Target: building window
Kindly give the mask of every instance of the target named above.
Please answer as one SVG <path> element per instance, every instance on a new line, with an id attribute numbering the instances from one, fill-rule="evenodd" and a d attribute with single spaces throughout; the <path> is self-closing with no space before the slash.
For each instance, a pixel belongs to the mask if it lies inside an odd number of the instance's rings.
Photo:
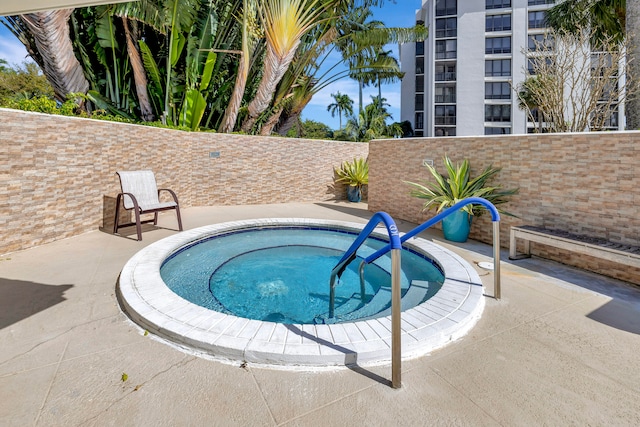
<path id="1" fill-rule="evenodd" d="M 424 74 L 424 57 L 417 57 L 416 60 L 416 71 L 415 69 L 416 74 Z"/>
<path id="2" fill-rule="evenodd" d="M 490 77 L 500 77 L 511 76 L 511 59 L 500 59 L 496 60 L 485 60 L 485 76 Z"/>
<path id="3" fill-rule="evenodd" d="M 554 4 L 556 0 L 528 0 L 528 5 L 530 6 L 541 5 L 545 5 Z"/>
<path id="4" fill-rule="evenodd" d="M 485 105 L 485 122 L 511 122 L 511 105 Z"/>
<path id="5" fill-rule="evenodd" d="M 528 35 L 528 51 L 542 51 L 546 50 L 553 49 L 554 45 L 554 40 L 552 36 L 543 34 L 537 34 L 533 35 Z"/>
<path id="6" fill-rule="evenodd" d="M 528 134 L 543 133 L 550 133 L 551 131 L 551 129 L 547 127 L 543 127 L 541 130 L 539 127 L 534 128 L 530 127 L 527 128 L 527 132 Z"/>
<path id="7" fill-rule="evenodd" d="M 415 99 L 415 110 L 418 111 L 424 110 L 424 95 L 422 94 L 416 94 Z"/>
<path id="8" fill-rule="evenodd" d="M 616 129 L 619 127 L 619 123 L 618 118 L 619 118 L 619 114 L 617 110 L 616 110 L 612 112 L 611 116 L 606 120 L 604 124 L 604 128 L 612 128 Z"/>
<path id="9" fill-rule="evenodd" d="M 416 112 L 415 115 L 415 129 L 423 129 L 424 127 L 424 113 L 422 112 Z"/>
<path id="10" fill-rule="evenodd" d="M 436 85 L 434 89 L 434 103 L 456 103 L 456 86 L 450 84 L 448 85 Z"/>
<path id="11" fill-rule="evenodd" d="M 456 64 L 435 64 L 435 81 L 456 81 Z"/>
<path id="12" fill-rule="evenodd" d="M 416 55 L 424 55 L 424 41 L 419 41 L 415 43 Z"/>
<path id="13" fill-rule="evenodd" d="M 487 15 L 485 19 L 486 21 L 486 26 L 485 28 L 486 32 L 499 31 L 511 31 L 511 14 L 501 14 L 499 15 Z"/>
<path id="14" fill-rule="evenodd" d="M 534 75 L 538 73 L 538 68 L 543 68 L 543 70 L 548 69 L 553 65 L 553 57 L 537 57 L 535 58 L 528 58 L 527 63 L 527 70 L 530 75 Z"/>
<path id="15" fill-rule="evenodd" d="M 416 92 L 424 92 L 424 77 L 422 76 L 416 76 L 415 82 L 415 86 Z"/>
<path id="16" fill-rule="evenodd" d="M 492 54 L 511 53 L 511 37 L 495 37 L 491 38 L 487 38 L 485 41 L 485 54 Z"/>
<path id="17" fill-rule="evenodd" d="M 450 18 L 442 18 L 436 19 L 436 38 L 448 38 L 457 36 L 457 17 L 452 17 Z"/>
<path id="18" fill-rule="evenodd" d="M 456 125 L 456 106 L 448 105 L 436 105 L 435 108 L 435 125 Z"/>
<path id="19" fill-rule="evenodd" d="M 546 16 L 545 11 L 535 11 L 531 12 L 528 12 L 528 29 L 545 28 L 546 26 Z"/>
<path id="20" fill-rule="evenodd" d="M 415 137 L 423 137 L 424 135 L 424 133 L 421 129 L 420 131 L 416 130 L 414 133 Z"/>
<path id="21" fill-rule="evenodd" d="M 509 8 L 511 7 L 511 0 L 486 0 L 486 9 L 488 10 L 492 9 Z"/>
<path id="22" fill-rule="evenodd" d="M 438 127 L 434 128 L 434 136 L 438 137 L 447 136 L 456 136 L 456 128 L 454 127 Z"/>
<path id="23" fill-rule="evenodd" d="M 435 8 L 436 8 L 436 16 L 440 16 L 457 15 L 457 0 L 437 0 Z"/>
<path id="24" fill-rule="evenodd" d="M 449 59 L 456 58 L 457 52 L 457 40 L 436 40 L 435 45 L 435 59 Z"/>
<path id="25" fill-rule="evenodd" d="M 507 127 L 485 127 L 485 131 L 484 134 L 487 135 L 498 135 L 511 134 L 511 128 Z"/>
<path id="26" fill-rule="evenodd" d="M 485 99 L 501 99 L 505 100 L 507 99 L 511 99 L 511 88 L 509 82 L 485 82 Z"/>

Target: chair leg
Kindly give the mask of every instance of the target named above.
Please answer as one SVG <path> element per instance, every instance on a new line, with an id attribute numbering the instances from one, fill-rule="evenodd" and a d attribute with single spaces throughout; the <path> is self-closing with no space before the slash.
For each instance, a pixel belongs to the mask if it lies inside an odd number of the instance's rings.
<path id="1" fill-rule="evenodd" d="M 121 194 L 119 194 L 116 199 L 115 216 L 113 231 L 113 234 L 117 234 L 119 221 L 119 210 L 121 198 Z"/>
<path id="2" fill-rule="evenodd" d="M 177 219 L 179 227 L 179 231 L 183 231 L 183 228 L 181 219 L 180 210 L 178 205 L 176 205 L 176 211 Z"/>
<path id="3" fill-rule="evenodd" d="M 141 231 L 142 233 L 141 227 L 140 214 L 139 209 L 134 209 L 135 213 L 136 223 L 136 227 L 138 239 L 136 240 L 140 241 L 142 240 Z"/>
<path id="4" fill-rule="evenodd" d="M 158 212 L 155 212 L 154 215 L 154 223 L 153 221 L 154 226 L 157 225 L 158 216 Z"/>

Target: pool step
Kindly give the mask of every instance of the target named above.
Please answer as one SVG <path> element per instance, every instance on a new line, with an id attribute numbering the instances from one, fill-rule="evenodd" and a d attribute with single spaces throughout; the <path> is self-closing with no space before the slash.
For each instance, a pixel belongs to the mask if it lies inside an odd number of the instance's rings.
<path id="1" fill-rule="evenodd" d="M 340 317 L 353 311 L 357 309 L 363 305 L 360 292 L 358 292 L 353 294 L 350 298 L 346 299 L 342 304 L 336 305 L 335 310 L 335 314 L 334 318 L 329 318 L 328 312 L 317 316 L 313 319 L 315 324 L 328 324 L 335 323 Z M 370 301 L 372 297 L 366 294 L 365 297 L 366 301 Z"/>
<path id="2" fill-rule="evenodd" d="M 358 307 L 350 312 L 344 313 L 341 315 L 336 315 L 333 321 L 360 320 L 360 317 L 373 315 L 385 309 L 391 302 L 391 289 L 388 287 L 381 287 L 379 290 L 367 304 L 361 307 Z"/>
<path id="3" fill-rule="evenodd" d="M 317 324 L 331 324 L 348 320 L 367 320 L 391 315 L 391 289 L 388 287 L 381 287 L 379 291 L 372 297 L 370 301 L 363 305 L 360 299 L 360 293 L 355 293 L 345 302 L 341 305 L 336 307 L 334 318 L 329 318 L 327 313 L 318 316 L 313 320 Z M 404 309 L 414 307 L 423 302 L 429 291 L 429 281 L 413 280 L 411 284 L 401 299 L 401 304 Z"/>
<path id="4" fill-rule="evenodd" d="M 401 305 L 403 309 L 414 307 L 423 302 L 428 293 L 429 287 L 429 281 L 413 280 L 405 295 L 401 299 Z M 365 320 L 373 318 L 382 317 L 391 315 L 391 305 L 385 309 L 367 317 L 364 317 L 360 320 Z"/>

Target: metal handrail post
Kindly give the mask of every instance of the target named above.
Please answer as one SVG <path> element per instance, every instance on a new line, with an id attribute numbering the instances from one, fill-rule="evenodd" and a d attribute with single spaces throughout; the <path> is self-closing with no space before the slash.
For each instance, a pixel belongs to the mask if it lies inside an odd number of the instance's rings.
<path id="1" fill-rule="evenodd" d="M 493 242 L 494 274 L 494 298 L 499 300 L 501 296 L 500 267 L 500 221 L 493 221 Z"/>
<path id="2" fill-rule="evenodd" d="M 392 388 L 396 389 L 401 388 L 401 298 L 401 285 L 400 281 L 401 273 L 401 249 L 391 249 L 392 275 L 391 274 L 392 283 L 392 296 L 391 300 L 392 304 L 391 332 L 392 346 Z"/>

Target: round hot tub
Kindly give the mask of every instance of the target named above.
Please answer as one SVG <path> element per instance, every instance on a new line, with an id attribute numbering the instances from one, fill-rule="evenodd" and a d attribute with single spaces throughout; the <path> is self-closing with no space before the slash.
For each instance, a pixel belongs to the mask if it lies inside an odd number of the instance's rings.
<path id="1" fill-rule="evenodd" d="M 296 219 L 261 219 L 217 224 L 182 232 L 150 245 L 135 255 L 123 268 L 118 286 L 120 302 L 125 312 L 143 329 L 193 352 L 236 361 L 284 365 L 325 366 L 351 364 L 378 364 L 390 361 L 391 332 L 390 259 L 384 256 L 365 268 L 362 283 L 358 273 L 358 260 L 352 261 L 336 287 L 335 314 L 328 316 L 329 278 L 332 269 L 363 227 L 359 224 L 322 220 Z M 403 358 L 414 357 L 427 353 L 465 334 L 479 318 L 484 306 L 481 282 L 475 270 L 454 253 L 425 240 L 414 237 L 404 244 L 401 266 Z M 375 231 L 358 251 L 358 257 L 366 257 L 388 243 L 384 229 Z"/>

